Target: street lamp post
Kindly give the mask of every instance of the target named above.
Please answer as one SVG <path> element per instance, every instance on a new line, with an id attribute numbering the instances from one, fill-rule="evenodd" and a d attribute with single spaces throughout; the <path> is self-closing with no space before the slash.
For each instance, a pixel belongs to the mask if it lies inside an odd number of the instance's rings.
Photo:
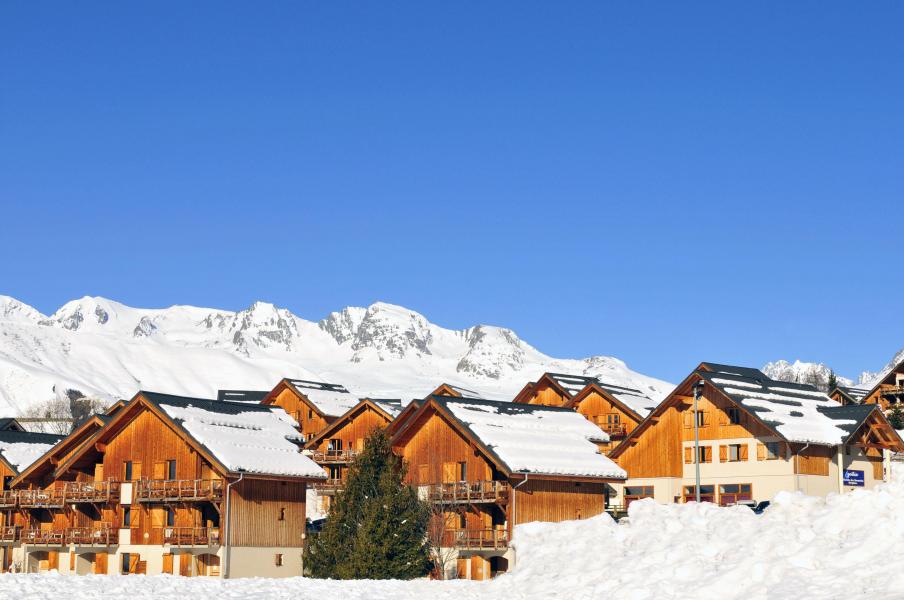
<path id="1" fill-rule="evenodd" d="M 695 498 L 697 503 L 700 503 L 700 490 L 701 486 L 700 463 L 699 428 L 698 406 L 698 402 L 705 384 L 704 380 L 699 380 L 693 387 L 693 408 L 695 452 L 694 458 L 695 468 Z"/>

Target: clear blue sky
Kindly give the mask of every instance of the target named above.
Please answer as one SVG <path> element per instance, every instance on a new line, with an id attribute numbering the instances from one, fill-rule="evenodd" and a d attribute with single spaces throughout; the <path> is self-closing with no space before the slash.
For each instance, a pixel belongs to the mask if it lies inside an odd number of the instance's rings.
<path id="1" fill-rule="evenodd" d="M 779 358 L 826 361 L 846 375 L 881 367 L 904 343 L 900 261 L 904 227 L 904 4 L 880 2 L 675 3 L 300 2 L 5 3 L 0 12 L 0 290 L 48 312 L 86 293 L 149 308 L 181 303 L 237 309 L 263 298 L 313 320 L 343 306 L 383 300 L 408 306 L 449 328 L 488 323 L 509 326 L 541 350 L 556 356 L 616 355 L 643 372 L 676 381 L 701 359 L 756 365 Z"/>

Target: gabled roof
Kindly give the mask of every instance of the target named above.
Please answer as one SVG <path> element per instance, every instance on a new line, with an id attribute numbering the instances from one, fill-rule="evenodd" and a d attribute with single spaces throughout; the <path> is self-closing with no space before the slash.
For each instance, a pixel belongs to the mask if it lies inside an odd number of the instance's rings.
<path id="1" fill-rule="evenodd" d="M 14 486 L 29 478 L 36 477 L 40 478 L 53 472 L 58 461 L 64 456 L 71 452 L 80 445 L 93 438 L 104 425 L 113 418 L 104 414 L 93 414 L 67 436 L 61 439 L 30 465 L 21 471 L 13 483 Z"/>
<path id="2" fill-rule="evenodd" d="M 836 388 L 830 392 L 830 395 L 837 392 L 847 397 L 850 402 L 855 403 L 861 403 L 865 397 L 869 394 L 869 390 L 861 387 L 836 386 Z"/>
<path id="3" fill-rule="evenodd" d="M 319 414 L 324 417 L 338 417 L 354 407 L 358 402 L 358 398 L 352 394 L 342 385 L 323 382 L 284 378 L 267 396 L 264 401 L 270 403 L 275 396 L 274 392 L 283 385 L 289 388 L 297 395 L 302 398 Z"/>
<path id="4" fill-rule="evenodd" d="M 305 443 L 305 448 L 310 449 L 314 449 L 325 439 L 332 435 L 351 420 L 354 417 L 366 408 L 370 408 L 382 416 L 388 424 L 394 420 L 402 411 L 401 400 L 393 399 L 373 399 L 365 398 L 360 400 L 357 404 L 320 431 L 317 435 Z"/>
<path id="5" fill-rule="evenodd" d="M 8 430 L 0 430 L 0 459 L 17 475 L 37 460 L 51 448 L 62 440 L 65 436 L 6 429 Z"/>
<path id="6" fill-rule="evenodd" d="M 259 403 L 269 394 L 270 390 L 218 390 L 217 400 L 221 401 L 244 402 L 250 402 Z"/>
<path id="7" fill-rule="evenodd" d="M 186 397 L 145 391 L 140 391 L 99 433 L 94 442 L 103 444 L 121 430 L 142 407 L 149 409 L 205 457 L 224 475 L 237 475 L 245 472 L 252 475 L 323 479 L 327 474 L 308 457 L 300 453 L 301 438 L 294 420 L 281 408 L 263 405 Z M 86 451 L 85 444 L 60 469 L 68 467 Z"/>
<path id="8" fill-rule="evenodd" d="M 507 477 L 518 472 L 560 478 L 626 479 L 626 472 L 600 452 L 595 442 L 608 441 L 608 435 L 575 411 L 564 408 L 445 396 L 431 396 L 411 419 L 394 434 L 393 442 L 399 441 L 421 416 L 432 409 L 441 414 L 466 437 L 476 444 Z"/>
<path id="9" fill-rule="evenodd" d="M 396 415 L 386 428 L 386 432 L 388 436 L 393 437 L 397 431 L 398 431 L 408 423 L 412 417 L 424 402 L 425 400 L 413 399 L 406 405 L 398 415 Z"/>
<path id="10" fill-rule="evenodd" d="M 14 418 L 10 417 L 5 418 L 0 418 L 0 430 L 5 430 L 26 431 L 24 427 Z"/>
<path id="11" fill-rule="evenodd" d="M 442 383 L 427 397 L 435 395 L 446 395 L 462 397 L 477 398 L 483 398 L 482 395 L 474 391 L 455 385 L 447 383 Z"/>
<path id="12" fill-rule="evenodd" d="M 596 381 L 590 383 L 573 397 L 565 406 L 569 408 L 576 408 L 585 397 L 594 392 L 606 397 L 618 405 L 627 413 L 633 415 L 636 420 L 640 421 L 655 408 L 658 403 L 639 390 Z"/>
<path id="13" fill-rule="evenodd" d="M 600 383 L 597 377 L 590 376 L 555 373 L 544 373 L 544 377 L 550 379 L 563 391 L 570 397 L 572 397 L 582 390 L 588 385 L 592 383 Z"/>
<path id="14" fill-rule="evenodd" d="M 707 382 L 723 397 L 752 416 L 754 420 L 784 440 L 795 443 L 834 446 L 845 443 L 872 413 L 859 406 L 842 406 L 812 386 L 773 380 L 757 369 L 712 363 L 701 363 L 700 367 L 694 371 L 620 444 L 609 455 L 615 457 L 620 456 L 650 425 L 658 421 L 658 415 L 690 393 L 692 385 L 699 380 Z"/>
<path id="15" fill-rule="evenodd" d="M 887 381 L 889 377 L 893 377 L 897 374 L 904 373 L 904 360 L 902 360 L 881 376 L 878 379 L 873 387 L 868 390 L 864 397 L 872 396 L 883 385 L 887 385 Z"/>

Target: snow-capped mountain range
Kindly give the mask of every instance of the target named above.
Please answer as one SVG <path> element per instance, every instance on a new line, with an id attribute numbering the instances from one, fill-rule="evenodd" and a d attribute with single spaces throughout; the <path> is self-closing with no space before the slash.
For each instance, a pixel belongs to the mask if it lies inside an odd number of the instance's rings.
<path id="1" fill-rule="evenodd" d="M 583 359 L 558 359 L 547 356 L 520 339 L 512 330 L 483 324 L 462 330 L 450 330 L 431 323 L 421 314 L 399 306 L 381 303 L 335 311 L 318 322 L 308 321 L 272 304 L 258 302 L 239 312 L 184 306 L 156 309 L 137 309 L 101 297 L 86 297 L 67 303 L 49 317 L 13 298 L 0 295 L 0 416 L 14 416 L 55 396 L 78 394 L 110 400 L 130 397 L 139 389 L 203 397 L 215 396 L 218 389 L 270 389 L 282 376 L 342 383 L 359 396 L 421 398 L 443 381 L 472 389 L 490 398 L 509 399 L 528 381 L 547 371 L 592 375 L 614 384 L 641 389 L 657 400 L 671 390 L 671 384 L 630 370 L 623 361 L 602 355 Z"/>
<path id="2" fill-rule="evenodd" d="M 832 368 L 822 363 L 804 362 L 797 360 L 792 363 L 786 360 L 779 360 L 765 364 L 762 370 L 766 375 L 776 380 L 814 385 L 821 388 L 827 388 Z M 904 359 L 904 348 L 896 353 L 885 367 L 878 371 L 864 371 L 855 379 L 844 377 L 835 372 L 839 385 L 852 386 L 869 389 L 875 386 L 877 382 L 889 372 Z"/>

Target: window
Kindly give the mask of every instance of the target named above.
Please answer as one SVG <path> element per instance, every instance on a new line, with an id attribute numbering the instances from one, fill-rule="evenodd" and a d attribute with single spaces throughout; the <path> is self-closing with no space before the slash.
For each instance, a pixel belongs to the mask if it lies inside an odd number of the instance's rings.
<path id="1" fill-rule="evenodd" d="M 280 507 L 279 512 L 278 520 L 281 521 L 285 521 L 286 515 L 286 508 L 284 507 Z"/>
<path id="2" fill-rule="evenodd" d="M 333 465 L 328 466 L 329 479 L 337 480 L 341 479 L 341 466 Z"/>
<path id="3" fill-rule="evenodd" d="M 607 415 L 607 423 L 612 425 L 616 425 L 620 423 L 620 415 L 616 413 L 612 413 Z"/>
<path id="4" fill-rule="evenodd" d="M 632 501 L 641 499 L 654 497 L 654 486 L 629 486 L 624 488 L 625 500 L 624 499 L 625 508 L 627 508 Z"/>
<path id="5" fill-rule="evenodd" d="M 123 471 L 123 481 L 131 481 L 133 474 L 133 465 L 132 461 L 125 461 Z"/>
<path id="6" fill-rule="evenodd" d="M 122 523 L 123 527 L 131 527 L 131 507 L 127 506 L 123 506 L 123 514 Z"/>
<path id="7" fill-rule="evenodd" d="M 166 526 L 171 527 L 175 526 L 175 510 L 171 507 L 166 507 Z"/>
<path id="8" fill-rule="evenodd" d="M 276 554 L 275 555 L 275 566 L 279 567 L 283 566 L 283 554 L 279 553 L 278 553 Z"/>
<path id="9" fill-rule="evenodd" d="M 720 447 L 720 462 L 732 462 L 747 461 L 748 457 L 748 448 L 747 444 L 729 444 Z"/>
<path id="10" fill-rule="evenodd" d="M 736 504 L 741 501 L 752 500 L 752 488 L 751 484 L 724 484 L 719 486 L 720 497 L 718 502 L 722 506 L 728 506 Z"/>
<path id="11" fill-rule="evenodd" d="M 308 411 L 308 420 L 313 419 L 314 413 L 313 414 L 313 409 L 309 408 Z"/>
<path id="12" fill-rule="evenodd" d="M 467 462 L 459 462 L 459 481 L 467 481 Z"/>
<path id="13" fill-rule="evenodd" d="M 713 448 L 710 446 L 701 446 L 699 448 L 699 463 L 712 463 L 712 452 Z M 694 448 L 692 445 L 684 448 L 684 460 L 685 464 L 693 464 Z"/>
<path id="14" fill-rule="evenodd" d="M 121 553 L 121 573 L 126 574 L 130 572 L 131 553 Z"/>
<path id="15" fill-rule="evenodd" d="M 727 409 L 727 413 L 729 424 L 740 424 L 741 420 L 741 413 L 739 408 L 735 407 L 730 407 Z"/>
<path id="16" fill-rule="evenodd" d="M 167 479 L 172 480 L 176 480 L 176 460 L 167 460 Z"/>
<path id="17" fill-rule="evenodd" d="M 764 443 L 766 450 L 766 460 L 775 460 L 781 458 L 780 443 L 781 442 L 775 441 L 771 442 Z"/>
<path id="18" fill-rule="evenodd" d="M 343 448 L 343 443 L 342 439 L 335 438 L 328 440 L 328 452 L 333 453 L 337 455 L 340 454 Z"/>
<path id="19" fill-rule="evenodd" d="M 715 485 L 700 485 L 700 502 L 715 502 Z M 695 490 L 696 486 L 692 485 L 684 486 L 684 501 L 687 502 L 696 501 L 696 495 Z"/>
<path id="20" fill-rule="evenodd" d="M 699 409 L 696 413 L 696 417 L 697 427 L 704 427 L 706 424 L 705 411 L 699 411 Z"/>

